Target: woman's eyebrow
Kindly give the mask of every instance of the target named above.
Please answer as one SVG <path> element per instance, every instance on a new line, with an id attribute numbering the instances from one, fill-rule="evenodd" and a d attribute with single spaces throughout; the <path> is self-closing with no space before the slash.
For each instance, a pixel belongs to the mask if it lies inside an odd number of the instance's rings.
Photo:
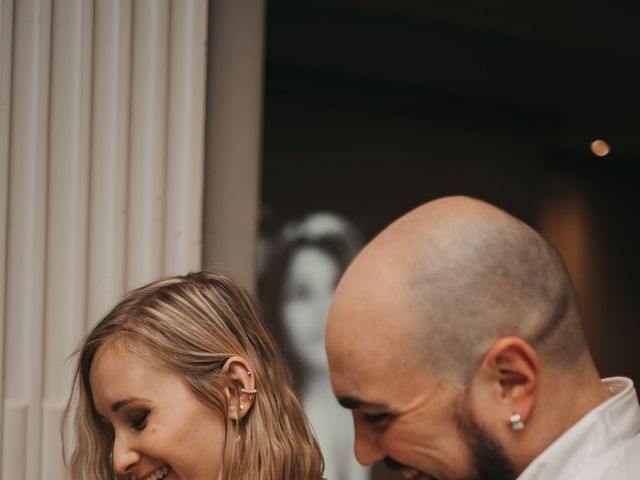
<path id="1" fill-rule="evenodd" d="M 149 403 L 151 403 L 151 401 L 147 399 L 140 397 L 131 397 L 121 400 L 120 400 L 112 404 L 111 409 L 114 413 L 124 406 L 130 403 L 139 401 Z"/>

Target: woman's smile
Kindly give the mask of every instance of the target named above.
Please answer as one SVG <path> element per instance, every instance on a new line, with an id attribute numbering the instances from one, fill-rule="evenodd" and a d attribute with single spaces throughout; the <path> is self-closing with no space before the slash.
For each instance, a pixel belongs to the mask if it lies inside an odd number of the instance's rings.
<path id="1" fill-rule="evenodd" d="M 155 470 L 150 474 L 144 476 L 139 480 L 161 480 L 168 476 L 168 475 L 170 471 L 170 467 L 167 465 L 164 466 Z"/>
<path id="2" fill-rule="evenodd" d="M 122 342 L 104 344 L 97 352 L 90 371 L 90 381 L 96 410 L 113 429 L 113 467 L 118 476 L 134 475 L 137 480 L 185 479 L 194 480 L 208 480 L 218 478 L 224 461 L 226 448 L 225 431 L 231 428 L 226 417 L 220 412 L 204 404 L 193 395 L 179 375 L 155 362 L 148 361 L 150 354 L 143 346 Z"/>

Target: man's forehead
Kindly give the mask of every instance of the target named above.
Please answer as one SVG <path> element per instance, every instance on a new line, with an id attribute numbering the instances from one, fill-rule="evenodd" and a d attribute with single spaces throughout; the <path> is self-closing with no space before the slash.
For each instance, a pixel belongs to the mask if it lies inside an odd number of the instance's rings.
<path id="1" fill-rule="evenodd" d="M 379 356 L 392 351 L 394 347 L 407 348 L 407 337 L 412 335 L 410 330 L 415 328 L 415 323 L 409 318 L 412 314 L 406 290 L 401 283 L 389 278 L 379 278 L 374 281 L 370 278 L 352 277 L 339 287 L 330 310 L 327 331 L 327 345 L 330 356 L 333 349 L 338 356 L 344 349 L 351 355 Z"/>
<path id="2" fill-rule="evenodd" d="M 327 351 L 331 366 L 340 369 L 348 365 L 350 370 L 354 370 L 361 376 L 371 372 L 381 373 L 394 359 L 398 360 L 407 354 L 410 349 L 407 340 L 407 333 L 402 321 L 388 322 L 381 318 L 382 310 L 368 307 L 361 309 L 350 308 L 345 311 L 332 313 L 331 326 L 327 333 Z"/>
<path id="3" fill-rule="evenodd" d="M 401 355 L 391 355 L 386 353 L 365 359 L 361 357 L 345 355 L 331 365 L 331 381 L 336 398 L 342 406 L 349 409 L 366 408 L 385 410 L 392 410 L 412 399 L 416 388 L 430 384 L 430 374 L 421 362 L 406 358 Z"/>
<path id="4" fill-rule="evenodd" d="M 356 259 L 345 273 L 336 290 L 329 315 L 326 334 L 327 352 L 336 394 L 369 401 L 378 401 L 370 395 L 381 380 L 386 383 L 397 380 L 393 370 L 400 365 L 406 365 L 412 361 L 408 357 L 415 354 L 416 323 L 411 317 L 415 314 L 407 283 L 412 278 L 408 275 L 406 259 L 401 259 L 402 251 L 388 249 L 380 240 L 374 240 Z"/>
<path id="5" fill-rule="evenodd" d="M 395 391 L 394 385 L 383 381 L 384 376 L 375 376 L 372 381 L 366 381 L 355 372 L 354 375 L 345 374 L 345 372 L 332 372 L 331 376 L 334 392 L 337 400 L 343 407 L 351 410 L 363 407 L 378 408 L 388 408 L 389 402 L 392 398 L 391 392 Z"/>
<path id="6" fill-rule="evenodd" d="M 381 329 L 377 324 L 367 329 L 357 329 L 350 327 L 341 335 L 336 334 L 328 351 L 332 383 L 338 400 L 349 404 L 344 407 L 351 408 L 366 403 L 371 404 L 376 403 L 383 404 L 387 402 L 390 392 L 398 391 L 420 368 L 422 361 L 410 353 L 416 350 L 398 329 Z M 381 405 L 367 405 L 375 408 Z"/>
<path id="7" fill-rule="evenodd" d="M 411 298 L 407 293 L 406 280 L 398 272 L 383 265 L 367 263 L 366 258 L 351 265 L 340 282 L 335 292 L 329 316 L 329 323 L 330 327 L 343 330 L 344 334 L 352 333 L 360 334 L 362 330 L 397 329 L 402 327 L 401 322 Z"/>

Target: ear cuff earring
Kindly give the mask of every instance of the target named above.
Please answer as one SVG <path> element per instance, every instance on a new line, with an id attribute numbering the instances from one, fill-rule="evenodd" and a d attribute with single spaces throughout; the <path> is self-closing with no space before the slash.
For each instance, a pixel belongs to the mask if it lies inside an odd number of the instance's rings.
<path id="1" fill-rule="evenodd" d="M 253 401 L 254 398 L 257 393 L 257 390 L 255 389 L 249 389 L 241 388 L 240 390 L 241 392 L 249 395 L 248 398 L 249 401 Z"/>
<path id="2" fill-rule="evenodd" d="M 525 425 L 520 414 L 519 414 L 515 412 L 511 415 L 510 419 L 511 425 L 512 430 L 517 431 L 524 429 Z"/>

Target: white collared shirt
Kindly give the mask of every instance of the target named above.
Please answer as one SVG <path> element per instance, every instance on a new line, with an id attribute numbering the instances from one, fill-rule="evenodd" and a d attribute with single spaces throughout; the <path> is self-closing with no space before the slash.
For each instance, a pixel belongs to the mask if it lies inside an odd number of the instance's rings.
<path id="1" fill-rule="evenodd" d="M 614 377 L 602 381 L 615 395 L 588 413 L 540 454 L 522 473 L 516 480 L 640 480 L 640 409 L 637 396 L 630 378 Z"/>

